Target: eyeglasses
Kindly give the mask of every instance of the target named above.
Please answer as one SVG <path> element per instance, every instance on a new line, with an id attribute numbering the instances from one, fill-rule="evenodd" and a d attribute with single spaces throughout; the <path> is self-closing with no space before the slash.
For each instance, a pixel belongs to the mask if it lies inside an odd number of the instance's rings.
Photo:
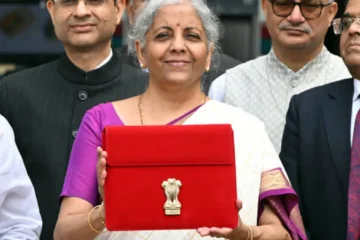
<path id="1" fill-rule="evenodd" d="M 291 0 L 269 0 L 270 3 L 272 3 L 272 7 L 274 14 L 280 17 L 288 17 L 292 13 L 295 6 L 299 6 L 301 14 L 302 14 L 305 19 L 315 19 L 319 17 L 320 17 L 323 8 L 332 4 L 334 2 L 332 1 L 326 4 L 318 3 L 318 1 L 310 0 L 308 0 L 304 2 L 295 2 Z"/>
<path id="2" fill-rule="evenodd" d="M 59 4 L 61 7 L 68 8 L 73 8 L 77 6 L 80 0 L 54 0 L 54 2 Z M 109 0 L 83 0 L 86 6 L 91 7 L 98 7 L 102 5 Z"/>
<path id="3" fill-rule="evenodd" d="M 346 16 L 346 17 L 334 19 L 332 23 L 334 33 L 337 35 L 341 34 L 343 31 L 347 31 L 351 26 L 354 22 L 358 25 L 360 25 L 360 16 L 356 17 L 354 17 Z"/>

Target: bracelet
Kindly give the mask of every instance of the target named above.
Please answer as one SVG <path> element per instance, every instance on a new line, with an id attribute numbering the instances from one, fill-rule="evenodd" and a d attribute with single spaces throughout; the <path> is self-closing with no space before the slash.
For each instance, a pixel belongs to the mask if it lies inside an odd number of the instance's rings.
<path id="1" fill-rule="evenodd" d="M 249 240 L 253 240 L 253 233 L 250 227 L 249 226 L 245 226 L 247 227 L 248 237 L 247 239 Z"/>
<path id="2" fill-rule="evenodd" d="M 99 234 L 103 231 L 100 231 L 94 228 L 91 223 L 91 218 L 92 214 L 94 211 L 95 210 L 101 207 L 101 205 L 100 205 L 93 207 L 91 211 L 89 212 L 88 217 L 88 223 L 91 229 L 95 232 Z M 101 219 L 102 223 L 104 224 L 103 220 Z M 100 216 L 101 217 L 101 213 Z"/>

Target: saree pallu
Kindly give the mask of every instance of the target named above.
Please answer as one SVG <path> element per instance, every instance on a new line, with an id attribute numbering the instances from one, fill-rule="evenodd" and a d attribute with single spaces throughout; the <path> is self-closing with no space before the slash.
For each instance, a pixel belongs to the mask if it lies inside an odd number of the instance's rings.
<path id="1" fill-rule="evenodd" d="M 307 239 L 300 212 L 298 204 L 298 197 L 280 168 L 278 168 L 262 173 L 259 200 L 259 212 L 258 216 L 262 216 L 261 215 L 264 209 L 264 205 L 266 204 L 270 206 L 280 219 L 285 227 L 286 227 L 293 240 L 303 239 Z"/>

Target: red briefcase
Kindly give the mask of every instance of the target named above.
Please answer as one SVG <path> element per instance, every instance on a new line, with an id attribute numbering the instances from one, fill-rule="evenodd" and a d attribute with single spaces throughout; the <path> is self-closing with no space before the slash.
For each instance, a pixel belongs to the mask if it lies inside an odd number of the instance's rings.
<path id="1" fill-rule="evenodd" d="M 236 206 L 236 176 L 233 132 L 230 125 L 222 124 L 215 125 L 188 125 L 166 126 L 110 126 L 105 128 L 103 134 L 103 147 L 108 154 L 106 171 L 107 175 L 104 188 L 104 199 L 106 215 L 106 228 L 111 231 L 184 229 L 195 229 L 199 227 L 224 227 L 235 228 L 238 223 L 238 212 Z"/>

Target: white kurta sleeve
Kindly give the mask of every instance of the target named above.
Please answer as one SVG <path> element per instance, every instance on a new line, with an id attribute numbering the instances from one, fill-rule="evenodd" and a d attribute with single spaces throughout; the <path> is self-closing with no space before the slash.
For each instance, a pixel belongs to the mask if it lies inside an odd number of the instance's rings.
<path id="1" fill-rule="evenodd" d="M 0 240 L 30 240 L 39 239 L 42 226 L 42 222 L 34 189 L 32 184 L 29 178 L 22 159 L 14 140 L 14 133 L 5 118 L 0 115 Z"/>

